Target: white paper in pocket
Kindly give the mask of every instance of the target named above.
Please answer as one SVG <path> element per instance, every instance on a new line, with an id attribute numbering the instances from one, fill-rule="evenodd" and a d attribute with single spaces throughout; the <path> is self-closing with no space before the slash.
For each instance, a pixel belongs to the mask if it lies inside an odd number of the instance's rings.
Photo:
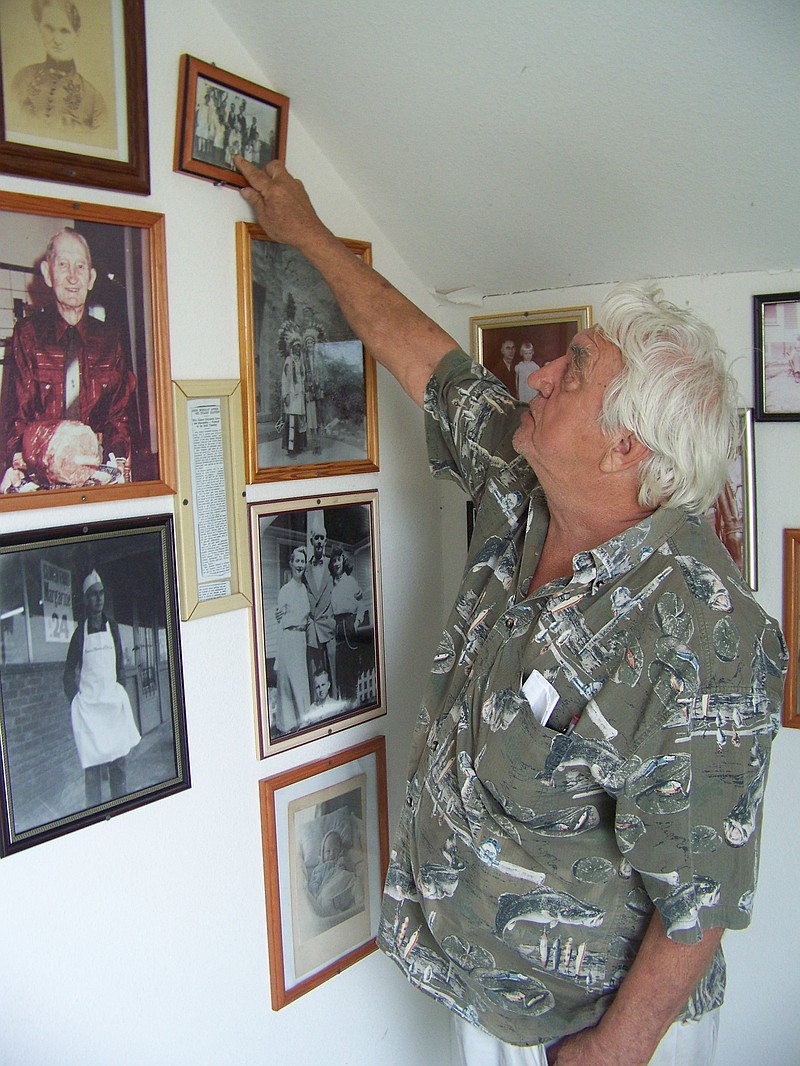
<path id="1" fill-rule="evenodd" d="M 530 705 L 536 719 L 542 726 L 546 725 L 560 697 L 556 689 L 538 670 L 534 670 L 525 681 L 521 687 Z"/>

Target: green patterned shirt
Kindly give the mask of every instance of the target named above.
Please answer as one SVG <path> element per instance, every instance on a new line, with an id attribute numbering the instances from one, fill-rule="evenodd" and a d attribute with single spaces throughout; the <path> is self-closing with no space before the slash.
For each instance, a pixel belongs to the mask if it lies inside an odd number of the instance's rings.
<path id="1" fill-rule="evenodd" d="M 531 467 L 510 446 L 519 407 L 492 377 L 462 352 L 446 355 L 426 389 L 425 407 L 432 470 L 459 482 L 477 503 L 475 527 L 458 597 L 438 646 L 412 749 L 407 796 L 389 866 L 378 940 L 416 986 L 503 1041 L 526 1046 L 548 1041 L 597 1023 L 634 959 L 655 907 L 671 939 L 692 944 L 710 927 L 742 928 L 749 924 L 757 872 L 761 803 L 782 696 L 787 651 L 777 624 L 762 611 L 705 519 L 665 507 L 610 541 L 573 557 L 573 575 L 527 593 L 547 531 L 548 507 Z M 720 949 L 683 1015 L 696 1017 L 722 1003 L 725 964 Z M 558 699 L 546 724 L 540 724 L 547 692 Z"/>

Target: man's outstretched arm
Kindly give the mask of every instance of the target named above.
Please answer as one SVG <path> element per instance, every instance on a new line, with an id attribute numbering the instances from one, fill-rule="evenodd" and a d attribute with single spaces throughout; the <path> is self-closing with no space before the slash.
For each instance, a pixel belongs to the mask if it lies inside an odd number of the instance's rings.
<path id="1" fill-rule="evenodd" d="M 349 251 L 319 219 L 301 182 L 292 177 L 281 162 L 274 160 L 261 169 L 237 156 L 236 165 L 249 184 L 241 193 L 253 208 L 261 228 L 273 240 L 296 247 L 320 273 L 332 291 L 350 326 L 371 354 L 394 375 L 408 394 L 421 406 L 425 387 L 442 356 L 459 345 L 450 336 L 370 266 Z"/>

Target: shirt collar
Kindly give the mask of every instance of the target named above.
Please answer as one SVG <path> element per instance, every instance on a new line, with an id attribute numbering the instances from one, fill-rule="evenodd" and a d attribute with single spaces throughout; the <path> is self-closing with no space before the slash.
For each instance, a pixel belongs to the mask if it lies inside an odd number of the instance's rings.
<path id="1" fill-rule="evenodd" d="M 49 72 L 64 75 L 70 75 L 76 73 L 76 65 L 74 60 L 67 60 L 61 61 L 48 56 L 44 64 Z"/>
<path id="2" fill-rule="evenodd" d="M 676 533 L 685 520 L 687 514 L 681 509 L 661 507 L 645 519 L 593 549 L 577 553 L 573 558 L 573 582 L 583 586 L 591 593 L 595 593 L 604 585 L 623 576 L 655 552 Z"/>
<path id="3" fill-rule="evenodd" d="M 57 307 L 53 306 L 52 310 L 55 317 L 55 336 L 57 342 L 61 342 L 66 332 L 71 328 L 70 324 L 66 322 L 58 311 Z M 86 340 L 86 324 L 87 314 L 85 306 L 84 311 L 79 321 L 74 327 L 84 341 Z"/>

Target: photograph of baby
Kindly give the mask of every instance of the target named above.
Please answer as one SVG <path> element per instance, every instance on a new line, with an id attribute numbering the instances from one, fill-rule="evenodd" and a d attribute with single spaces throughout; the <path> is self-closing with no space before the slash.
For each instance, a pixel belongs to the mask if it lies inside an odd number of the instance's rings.
<path id="1" fill-rule="evenodd" d="M 259 781 L 272 1007 L 277 1011 L 375 951 L 381 894 L 389 863 L 385 739 L 380 736 L 300 766 L 294 766 Z"/>
<path id="2" fill-rule="evenodd" d="M 357 939 L 369 937 L 369 879 L 364 826 L 366 775 L 360 774 L 332 787 L 289 804 L 290 854 L 290 877 L 292 889 L 292 932 L 295 963 L 298 976 L 306 973 L 335 953 L 339 939 L 343 949 Z"/>

